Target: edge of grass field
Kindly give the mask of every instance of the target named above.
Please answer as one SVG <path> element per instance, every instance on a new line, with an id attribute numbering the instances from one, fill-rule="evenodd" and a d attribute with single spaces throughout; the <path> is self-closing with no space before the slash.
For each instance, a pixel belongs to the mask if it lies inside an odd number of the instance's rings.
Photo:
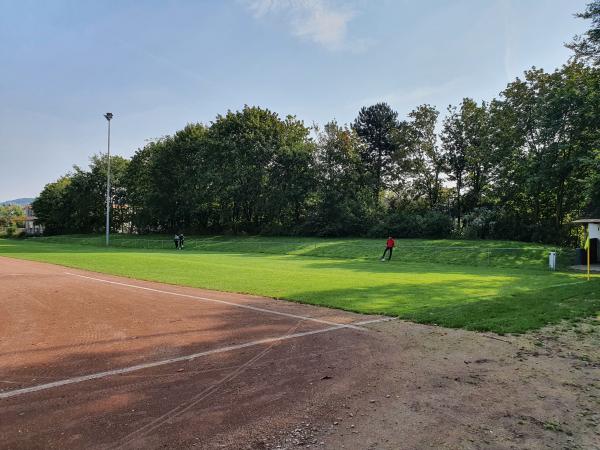
<path id="1" fill-rule="evenodd" d="M 487 321 L 472 323 L 466 322 L 457 316 L 456 312 L 444 315 L 435 315 L 431 317 L 432 312 L 426 311 L 422 313 L 414 312 L 396 314 L 383 310 L 371 310 L 367 311 L 350 306 L 333 305 L 325 303 L 320 300 L 300 299 L 284 295 L 270 298 L 302 304 L 306 304 L 335 309 L 367 315 L 383 315 L 422 324 L 456 328 L 480 332 L 492 332 L 501 335 L 508 333 L 518 334 L 539 329 L 544 326 L 557 323 L 565 319 L 570 320 L 582 320 L 596 314 L 600 311 L 600 301 L 597 309 L 586 314 L 576 315 L 572 317 L 550 317 L 525 326 L 511 323 L 504 318 L 495 321 L 493 316 Z M 101 271 L 85 268 L 80 265 L 44 260 L 26 253 L 17 255 L 0 254 L 2 257 L 38 262 L 100 274 L 119 276 L 127 279 L 161 283 L 167 285 L 204 289 L 218 292 L 231 293 L 264 297 L 269 296 L 256 292 L 241 290 L 229 290 L 205 287 L 183 282 L 178 283 L 163 279 L 141 276 L 131 276 L 118 271 L 105 270 Z M 588 285 L 585 279 L 575 282 L 571 282 L 503 295 L 493 295 L 477 297 L 480 301 L 456 307 L 457 312 L 468 308 L 481 309 L 485 310 L 489 302 L 496 300 L 505 300 L 517 301 L 522 300 L 531 301 L 531 296 L 550 290 L 555 297 L 563 287 L 574 285 L 581 287 L 595 287 L 594 291 L 599 292 L 600 275 L 594 275 Z M 118 248 L 96 249 L 100 251 L 146 252 L 157 253 L 151 249 Z M 589 289 L 576 289 L 577 293 L 565 293 L 560 300 L 575 300 L 578 295 L 587 293 Z M 311 258 L 315 256 L 291 254 L 286 256 L 301 258 Z M 456 264 L 435 264 L 455 268 L 460 266 Z M 585 274 L 573 273 L 576 278 L 584 278 Z"/>

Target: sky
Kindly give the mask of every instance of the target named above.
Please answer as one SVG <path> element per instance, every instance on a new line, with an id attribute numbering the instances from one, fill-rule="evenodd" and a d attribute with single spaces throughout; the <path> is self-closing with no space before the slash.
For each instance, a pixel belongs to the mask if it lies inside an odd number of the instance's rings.
<path id="1" fill-rule="evenodd" d="M 351 123 L 360 108 L 381 101 L 389 103 L 403 118 L 419 104 L 428 103 L 443 111 L 451 104 L 458 104 L 464 96 L 486 101 L 498 96 L 506 84 L 533 66 L 551 71 L 566 62 L 571 53 L 562 45 L 589 25 L 572 15 L 584 9 L 587 0 L 107 0 L 0 0 L 0 201 L 21 197 L 35 197 L 45 186 L 70 170 L 73 165 L 87 166 L 91 155 L 106 151 L 106 111 L 115 114 L 111 126 L 111 153 L 129 157 L 149 140 L 171 134 L 191 122 L 209 123 L 219 114 L 242 108 L 245 104 L 265 107 L 283 116 L 294 115 L 309 125 L 322 124 L 334 119 L 341 123 Z"/>

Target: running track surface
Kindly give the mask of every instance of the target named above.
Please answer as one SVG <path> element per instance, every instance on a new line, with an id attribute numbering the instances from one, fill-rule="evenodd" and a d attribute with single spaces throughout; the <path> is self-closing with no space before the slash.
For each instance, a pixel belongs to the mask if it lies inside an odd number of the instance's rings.
<path id="1" fill-rule="evenodd" d="M 379 317 L 365 316 L 252 296 L 209 291 L 134 280 L 51 265 L 0 257 L 0 448 L 15 449 L 120 448 L 260 448 L 263 442 L 286 432 L 307 418 L 318 420 L 328 406 L 368 379 L 372 360 L 379 350 L 375 322 Z"/>

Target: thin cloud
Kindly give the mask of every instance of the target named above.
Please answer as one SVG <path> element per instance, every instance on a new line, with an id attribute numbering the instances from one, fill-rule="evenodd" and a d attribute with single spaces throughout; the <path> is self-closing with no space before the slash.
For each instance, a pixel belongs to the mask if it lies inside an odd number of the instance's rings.
<path id="1" fill-rule="evenodd" d="M 350 9 L 335 5 L 329 0 L 246 0 L 245 3 L 255 18 L 275 17 L 285 19 L 291 26 L 291 31 L 294 36 L 313 42 L 329 50 L 361 50 L 365 47 L 365 43 L 361 41 L 349 42 L 348 35 L 348 23 L 356 16 L 355 12 Z"/>

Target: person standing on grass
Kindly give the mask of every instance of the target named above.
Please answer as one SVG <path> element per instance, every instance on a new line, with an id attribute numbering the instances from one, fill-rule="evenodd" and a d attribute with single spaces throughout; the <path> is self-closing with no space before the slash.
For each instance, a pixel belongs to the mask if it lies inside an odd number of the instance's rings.
<path id="1" fill-rule="evenodd" d="M 179 248 L 182 250 L 184 247 L 184 236 L 182 232 L 179 236 Z"/>
<path id="2" fill-rule="evenodd" d="M 386 243 L 386 248 L 382 256 L 381 261 L 385 261 L 385 259 L 386 253 L 390 252 L 389 253 L 388 261 L 391 260 L 392 254 L 393 249 L 395 245 L 395 241 L 394 240 L 390 235 Z"/>
<path id="3" fill-rule="evenodd" d="M 175 249 L 178 250 L 180 246 L 180 238 L 178 234 L 175 234 L 174 239 Z"/>

